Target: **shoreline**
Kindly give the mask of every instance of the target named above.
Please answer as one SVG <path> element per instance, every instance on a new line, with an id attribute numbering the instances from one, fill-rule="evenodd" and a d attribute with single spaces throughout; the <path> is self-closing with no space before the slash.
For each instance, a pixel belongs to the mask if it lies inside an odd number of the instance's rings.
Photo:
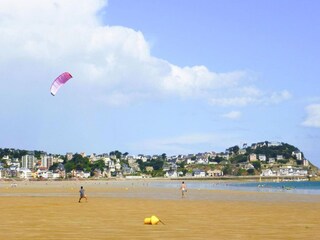
<path id="1" fill-rule="evenodd" d="M 168 199 L 173 200 L 180 199 L 180 181 L 166 181 L 153 179 L 152 181 L 128 180 L 121 181 L 117 180 L 113 181 L 59 181 L 39 181 L 17 182 L 15 186 L 10 182 L 0 182 L 0 197 L 8 197 L 12 196 L 21 197 L 48 197 L 52 196 L 63 197 L 70 197 L 78 194 L 79 187 L 83 185 L 89 195 L 96 197 L 107 198 L 118 198 L 116 197 L 131 198 L 158 199 Z M 284 202 L 288 201 L 305 202 L 320 202 L 320 194 L 306 194 L 294 191 L 282 191 L 279 186 L 277 189 L 260 189 L 250 190 L 243 188 L 236 189 L 229 186 L 230 182 L 213 182 L 203 181 L 200 185 L 196 182 L 187 182 L 188 191 L 186 200 L 224 200 L 247 201 L 277 201 Z"/>
<path id="2" fill-rule="evenodd" d="M 200 181 L 204 180 L 221 181 L 237 181 L 241 182 L 246 181 L 285 181 L 320 181 L 320 178 L 310 178 L 306 176 L 258 176 L 255 175 L 251 176 L 230 176 L 208 177 L 178 177 L 174 178 L 158 177 L 141 177 L 131 176 L 119 178 L 115 177 L 105 178 L 81 178 L 59 179 L 46 179 L 42 180 L 38 179 L 32 179 L 10 178 L 0 178 L 0 182 L 5 181 L 15 181 L 19 182 L 24 181 L 58 181 L 56 182 L 63 181 L 122 181 L 126 180 L 130 181 L 134 180 L 139 181 L 147 180 L 150 181 L 154 181 L 165 180 L 163 181 L 177 180 Z"/>

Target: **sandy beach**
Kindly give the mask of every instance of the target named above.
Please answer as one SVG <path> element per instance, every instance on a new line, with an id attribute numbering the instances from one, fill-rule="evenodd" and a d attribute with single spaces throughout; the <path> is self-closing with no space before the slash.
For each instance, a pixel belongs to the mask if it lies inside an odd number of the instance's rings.
<path id="1" fill-rule="evenodd" d="M 0 239 L 318 239 L 320 232 L 320 196 L 283 193 L 240 192 L 223 190 L 189 190 L 186 197 L 182 200 L 179 189 L 160 188 L 150 187 L 147 182 L 132 181 L 118 183 L 111 181 L 64 181 L 59 182 L 18 182 L 16 187 L 10 182 L 0 182 Z M 164 224 L 150 225 L 144 225 L 144 219 L 151 216 L 155 215 L 162 220 Z M 85 187 L 88 201 L 78 202 L 80 185 Z"/>

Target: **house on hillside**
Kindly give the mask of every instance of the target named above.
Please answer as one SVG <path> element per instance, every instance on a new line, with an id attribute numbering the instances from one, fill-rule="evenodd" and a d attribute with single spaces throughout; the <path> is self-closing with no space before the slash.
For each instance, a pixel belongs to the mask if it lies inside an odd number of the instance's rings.
<path id="1" fill-rule="evenodd" d="M 252 153 L 248 156 L 248 160 L 249 162 L 253 161 L 257 161 L 257 155 L 253 153 Z"/>
<path id="2" fill-rule="evenodd" d="M 251 163 L 247 162 L 242 162 L 244 163 L 239 163 L 239 167 L 246 170 L 250 169 L 254 169 L 254 167 Z"/>
<path id="3" fill-rule="evenodd" d="M 283 156 L 284 155 L 277 155 L 276 158 L 277 161 L 285 159 L 283 157 Z"/>
<path id="4" fill-rule="evenodd" d="M 192 164 L 194 164 L 196 162 L 190 158 L 188 158 L 186 163 L 187 165 Z"/>
<path id="5" fill-rule="evenodd" d="M 283 144 L 281 142 L 277 142 L 273 141 L 274 142 L 268 142 L 268 147 L 275 147 L 280 146 Z"/>
<path id="6" fill-rule="evenodd" d="M 178 176 L 178 175 L 177 171 L 173 170 L 168 170 L 170 171 L 166 171 L 165 176 L 165 177 L 170 178 L 177 178 Z"/>
<path id="7" fill-rule="evenodd" d="M 244 148 L 240 149 L 239 150 L 239 154 L 242 155 L 246 154 L 246 149 Z"/>
<path id="8" fill-rule="evenodd" d="M 67 151 L 66 156 L 67 161 L 70 161 L 73 157 L 73 153 L 69 152 L 68 153 Z"/>
<path id="9" fill-rule="evenodd" d="M 292 156 L 293 156 L 298 160 L 302 160 L 302 153 L 299 151 L 297 150 L 292 152 Z"/>
<path id="10" fill-rule="evenodd" d="M 146 166 L 146 170 L 147 172 L 151 172 L 155 169 L 151 166 Z"/>
<path id="11" fill-rule="evenodd" d="M 207 176 L 212 177 L 216 177 L 223 176 L 223 171 L 219 169 L 215 169 L 213 170 L 208 170 L 207 172 Z"/>
<path id="12" fill-rule="evenodd" d="M 281 167 L 279 170 L 280 175 L 288 176 L 292 176 L 294 171 L 292 167 L 293 166 L 284 166 L 286 167 Z"/>
<path id="13" fill-rule="evenodd" d="M 193 172 L 193 176 L 196 177 L 205 177 L 206 176 L 206 172 L 204 170 L 194 169 Z"/>
<path id="14" fill-rule="evenodd" d="M 276 176 L 277 174 L 270 169 L 266 169 L 262 170 L 262 171 L 260 175 L 261 176 Z"/>
<path id="15" fill-rule="evenodd" d="M 268 163 L 271 164 L 275 163 L 275 158 L 269 158 Z"/>
<path id="16" fill-rule="evenodd" d="M 208 164 L 208 159 L 206 158 L 198 158 L 196 161 L 197 164 Z"/>
<path id="17" fill-rule="evenodd" d="M 265 162 L 267 159 L 266 155 L 264 154 L 259 154 L 258 157 L 259 160 Z"/>

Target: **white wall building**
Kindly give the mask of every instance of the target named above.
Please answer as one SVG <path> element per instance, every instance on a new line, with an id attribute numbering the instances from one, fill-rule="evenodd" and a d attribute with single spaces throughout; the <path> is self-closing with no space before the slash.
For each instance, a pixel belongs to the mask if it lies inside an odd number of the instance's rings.
<path id="1" fill-rule="evenodd" d="M 49 156 L 45 154 L 44 154 L 42 155 L 41 156 L 41 167 L 47 168 L 47 169 L 51 167 L 53 164 L 54 160 L 53 156 L 50 156 L 49 154 Z"/>
<path id="2" fill-rule="evenodd" d="M 36 163 L 36 159 L 34 155 L 30 155 L 29 154 L 22 156 L 21 162 L 21 166 L 22 168 L 33 169 Z"/>
<path id="3" fill-rule="evenodd" d="M 20 176 L 20 178 L 26 178 L 24 179 L 32 178 L 32 173 L 30 169 L 26 168 L 20 168 L 19 172 Z"/>

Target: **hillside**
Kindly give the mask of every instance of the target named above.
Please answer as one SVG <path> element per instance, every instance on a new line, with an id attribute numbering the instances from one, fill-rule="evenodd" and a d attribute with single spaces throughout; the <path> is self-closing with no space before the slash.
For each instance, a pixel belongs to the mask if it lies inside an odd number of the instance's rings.
<path id="1" fill-rule="evenodd" d="M 281 168 L 294 168 L 294 171 L 305 171 L 304 175 L 318 175 L 318 168 L 305 158 L 303 152 L 296 147 L 287 143 L 263 141 L 249 145 L 245 144 L 240 148 L 238 145 L 228 148 L 223 152 L 219 153 L 211 152 L 183 155 L 179 155 L 167 157 L 165 153 L 151 156 L 140 154 L 137 156 L 130 156 L 128 152 L 122 153 L 118 151 L 113 151 L 108 154 L 104 154 L 87 156 L 83 154 L 72 154 L 71 158 L 67 159 L 67 155 L 61 155 L 52 153 L 48 154 L 44 151 L 35 150 L 33 151 L 17 149 L 0 148 L 0 167 L 3 169 L 13 166 L 18 166 L 23 167 L 22 160 L 24 156 L 31 155 L 33 160 L 32 167 L 32 171 L 45 167 L 51 170 L 56 170 L 59 164 L 63 163 L 67 173 L 74 170 L 90 172 L 92 177 L 100 168 L 102 176 L 121 176 L 129 174 L 133 174 L 138 175 L 142 174 L 159 177 L 174 171 L 181 176 L 195 176 L 197 171 L 216 171 L 217 176 L 228 175 L 240 176 L 253 175 L 262 175 L 264 170 L 269 170 L 276 174 L 280 174 Z M 48 159 L 50 155 L 50 163 L 44 163 L 44 158 Z"/>

